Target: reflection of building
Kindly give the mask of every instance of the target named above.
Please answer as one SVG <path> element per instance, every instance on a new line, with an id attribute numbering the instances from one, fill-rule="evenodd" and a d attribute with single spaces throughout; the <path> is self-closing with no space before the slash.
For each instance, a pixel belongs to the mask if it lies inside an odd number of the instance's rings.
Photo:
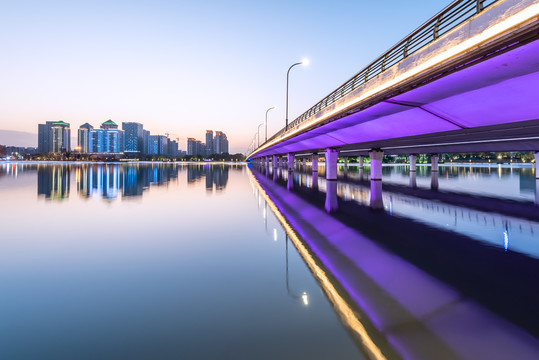
<path id="1" fill-rule="evenodd" d="M 46 165 L 42 166 L 38 166 L 37 172 L 38 186 L 38 195 L 44 195 L 46 199 L 57 200 L 69 197 L 70 187 L 70 167 L 67 165 L 55 165 L 51 166 Z"/>
<path id="2" fill-rule="evenodd" d="M 77 190 L 80 196 L 85 197 L 103 198 L 111 200 L 120 197 L 134 197 L 141 196 L 144 190 L 148 188 L 151 184 L 161 185 L 166 184 L 172 179 L 177 178 L 178 168 L 176 165 L 167 165 L 159 164 L 151 165 L 129 164 L 84 164 L 76 169 Z"/>
<path id="3" fill-rule="evenodd" d="M 59 121 L 53 122 L 49 121 L 44 124 L 38 124 L 38 152 L 45 153 L 54 152 L 52 153 L 70 152 L 70 140 L 71 136 L 70 131 L 70 126 L 67 122 Z"/>
<path id="4" fill-rule="evenodd" d="M 228 180 L 228 175 L 229 167 L 222 165 L 211 165 L 207 164 L 205 165 L 195 165 L 187 167 L 187 179 L 188 183 L 193 183 L 200 179 L 204 176 L 205 178 L 206 190 L 212 190 L 214 184 L 216 190 L 222 190 L 226 187 Z"/>

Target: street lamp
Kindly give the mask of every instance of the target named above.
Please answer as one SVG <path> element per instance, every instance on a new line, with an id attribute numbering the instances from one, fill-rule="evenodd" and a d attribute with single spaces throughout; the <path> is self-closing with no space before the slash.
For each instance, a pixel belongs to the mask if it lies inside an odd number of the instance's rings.
<path id="1" fill-rule="evenodd" d="M 308 65 L 309 61 L 308 59 L 305 59 L 300 62 L 294 64 L 290 66 L 287 72 L 287 77 L 286 96 L 286 121 L 285 132 L 288 128 L 288 103 L 289 75 L 290 71 L 294 66 L 299 65 Z"/>
<path id="2" fill-rule="evenodd" d="M 259 132 L 260 130 L 260 126 L 264 125 L 264 123 L 261 123 L 258 127 L 257 133 L 258 139 L 258 144 L 257 148 L 260 147 L 260 136 Z"/>
<path id="3" fill-rule="evenodd" d="M 267 122 L 268 112 L 273 109 L 276 109 L 276 106 L 273 106 L 266 110 L 265 119 L 265 142 L 267 142 Z"/>

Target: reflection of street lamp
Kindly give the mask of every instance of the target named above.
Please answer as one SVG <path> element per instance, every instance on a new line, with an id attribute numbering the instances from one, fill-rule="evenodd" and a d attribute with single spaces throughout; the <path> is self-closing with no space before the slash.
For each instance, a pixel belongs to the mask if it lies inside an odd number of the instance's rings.
<path id="1" fill-rule="evenodd" d="M 288 130 L 288 103 L 289 75 L 290 71 L 294 66 L 299 65 L 308 65 L 309 62 L 308 59 L 305 59 L 300 62 L 294 64 L 290 66 L 287 72 L 287 76 L 286 95 L 286 114 L 285 131 Z"/>
<path id="2" fill-rule="evenodd" d="M 301 296 L 299 295 L 293 294 L 290 290 L 289 284 L 289 280 L 288 259 L 288 234 L 286 234 L 286 238 L 285 242 L 286 246 L 286 286 L 288 295 L 293 298 L 297 299 L 301 299 L 304 305 L 308 307 L 309 303 L 308 295 L 305 291 Z"/>
<path id="3" fill-rule="evenodd" d="M 265 119 L 265 142 L 267 142 L 267 122 L 268 112 L 271 110 L 276 108 L 276 106 L 274 106 L 266 110 Z"/>

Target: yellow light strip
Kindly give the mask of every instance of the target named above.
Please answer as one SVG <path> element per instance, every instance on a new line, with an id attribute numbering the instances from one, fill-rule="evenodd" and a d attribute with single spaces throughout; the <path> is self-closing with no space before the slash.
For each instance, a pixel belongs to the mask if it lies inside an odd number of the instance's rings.
<path id="1" fill-rule="evenodd" d="M 364 93 L 358 97 L 353 99 L 329 112 L 314 121 L 306 122 L 302 125 L 282 138 L 276 139 L 257 150 L 250 155 L 251 156 L 267 148 L 287 139 L 311 126 L 321 122 L 353 105 L 386 89 L 408 79 L 453 57 L 494 37 L 535 17 L 539 16 L 539 2 L 508 18 L 477 35 L 439 54 L 410 70 L 397 76 L 393 79 L 374 89 Z"/>
<path id="2" fill-rule="evenodd" d="M 323 269 L 318 266 L 309 251 L 303 244 L 277 207 L 272 201 L 265 191 L 260 185 L 249 169 L 248 174 L 253 184 L 255 184 L 261 194 L 279 221 L 297 249 L 303 259 L 319 283 L 337 311 L 342 320 L 360 337 L 363 344 L 370 353 L 371 357 L 375 359 L 386 359 L 381 350 L 376 345 L 370 337 L 364 326 L 361 323 L 357 315 L 340 295 L 325 273 Z"/>

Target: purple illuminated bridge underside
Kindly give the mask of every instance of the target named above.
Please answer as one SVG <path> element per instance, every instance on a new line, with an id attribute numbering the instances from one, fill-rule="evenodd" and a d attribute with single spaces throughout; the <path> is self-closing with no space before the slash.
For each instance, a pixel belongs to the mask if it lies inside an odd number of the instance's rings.
<path id="1" fill-rule="evenodd" d="M 534 1 L 505 0 L 500 2 L 416 53 L 327 108 L 281 136 L 264 144 L 251 154 L 251 158 L 289 153 L 315 153 L 331 147 L 349 154 L 365 155 L 372 148 L 382 149 L 385 154 L 401 154 L 447 152 L 500 151 L 539 151 L 539 102 L 536 94 L 539 81 L 539 25 L 538 4 Z"/>

